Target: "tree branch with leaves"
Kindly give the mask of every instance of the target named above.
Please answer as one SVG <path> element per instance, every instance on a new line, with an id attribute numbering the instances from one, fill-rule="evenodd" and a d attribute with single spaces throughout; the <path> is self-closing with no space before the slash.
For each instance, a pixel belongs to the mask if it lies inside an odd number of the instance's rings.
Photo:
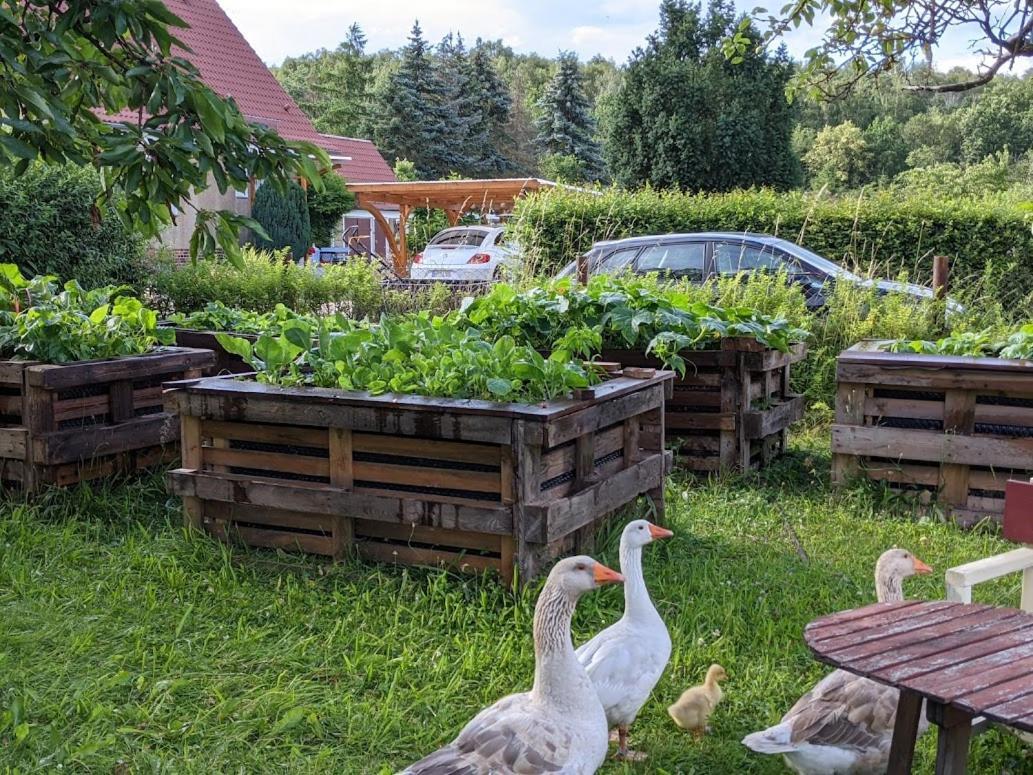
<path id="1" fill-rule="evenodd" d="M 196 226 L 189 246 L 192 258 L 221 249 L 233 261 L 239 257 L 238 235 L 241 228 L 261 229 L 253 220 L 230 211 L 197 209 L 190 198 L 213 182 L 222 194 L 231 188 L 244 189 L 253 178 L 282 189 L 299 176 L 319 186 L 319 169 L 331 167 L 326 153 L 311 143 L 284 140 L 272 129 L 246 119 L 232 99 L 221 97 L 205 85 L 189 58 L 190 50 L 173 32 L 188 25 L 157 0 L 0 0 L 0 158 L 22 172 L 36 159 L 55 164 L 73 163 L 98 168 L 105 186 L 94 212 L 120 192 L 118 214 L 147 238 L 155 237 L 175 220 L 176 210 L 196 209 Z"/>
<path id="2" fill-rule="evenodd" d="M 989 83 L 995 76 L 1025 58 L 1033 58 L 1033 0 L 794 0 L 773 16 L 764 9 L 756 9 L 753 19 L 767 23 L 761 47 L 804 25 L 826 24 L 820 43 L 808 51 L 792 86 L 826 98 L 840 97 L 863 78 L 897 69 L 913 75 L 907 89 L 937 93 L 966 91 Z M 970 35 L 969 49 L 983 58 L 975 76 L 956 80 L 939 79 L 932 68 L 934 50 L 948 37 L 964 33 Z M 734 59 L 758 43 L 745 34 L 745 25 L 725 42 L 725 54 Z M 928 66 L 916 68 L 920 62 Z"/>

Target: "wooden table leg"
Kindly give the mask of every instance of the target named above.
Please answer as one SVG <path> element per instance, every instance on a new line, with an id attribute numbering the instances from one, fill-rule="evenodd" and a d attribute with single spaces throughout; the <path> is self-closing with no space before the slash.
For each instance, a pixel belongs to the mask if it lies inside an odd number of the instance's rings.
<path id="1" fill-rule="evenodd" d="M 937 775 L 964 775 L 967 771 L 967 758 L 972 729 L 973 716 L 951 706 L 932 702 L 928 702 L 927 713 L 929 720 L 938 726 L 937 758 L 935 771 Z"/>
<path id="2" fill-rule="evenodd" d="M 889 756 L 887 775 L 909 775 L 911 771 L 923 698 L 921 694 L 903 688 L 899 693 L 894 729 Z"/>

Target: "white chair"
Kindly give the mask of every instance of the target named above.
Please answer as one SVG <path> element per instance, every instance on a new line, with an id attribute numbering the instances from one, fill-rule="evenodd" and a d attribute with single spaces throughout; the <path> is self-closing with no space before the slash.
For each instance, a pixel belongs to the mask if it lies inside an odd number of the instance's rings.
<path id="1" fill-rule="evenodd" d="M 1020 607 L 1024 612 L 1033 612 L 1033 548 L 1024 546 L 1004 553 L 948 569 L 945 574 L 947 600 L 955 602 L 972 603 L 972 586 L 1015 573 L 1022 573 Z M 1029 508 L 1029 493 L 1033 483 L 1033 478 L 1028 484 L 1009 481 L 1005 506 L 1004 531 L 1005 537 L 1015 539 L 1018 535 L 1028 542 L 1029 528 L 1019 525 L 1020 521 L 1028 525 L 1033 515 Z M 986 720 L 981 717 L 973 720 L 973 732 L 982 732 L 986 726 Z M 1027 744 L 1033 744 L 1033 735 L 1009 729 Z"/>
<path id="2" fill-rule="evenodd" d="M 972 587 L 981 583 L 1014 573 L 1022 572 L 1021 600 L 1020 607 L 1025 612 L 1033 612 L 1033 548 L 1019 548 L 995 556 L 979 560 L 949 569 L 945 573 L 947 600 L 970 604 L 972 596 Z"/>

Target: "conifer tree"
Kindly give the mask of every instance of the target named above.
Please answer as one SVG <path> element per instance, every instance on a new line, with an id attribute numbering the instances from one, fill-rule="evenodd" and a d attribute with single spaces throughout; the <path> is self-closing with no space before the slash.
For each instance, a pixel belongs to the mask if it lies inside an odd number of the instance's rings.
<path id="1" fill-rule="evenodd" d="M 485 129 L 478 97 L 471 93 L 471 65 L 462 36 L 449 32 L 439 44 L 434 72 L 439 84 L 440 94 L 440 114 L 443 133 L 448 140 L 435 150 L 435 167 L 439 176 L 456 173 L 464 177 L 472 176 L 477 173 L 478 162 L 489 142 Z"/>
<path id="2" fill-rule="evenodd" d="M 576 55 L 571 52 L 561 52 L 556 73 L 547 86 L 538 104 L 540 115 L 535 123 L 537 131 L 536 143 L 541 157 L 570 156 L 578 160 L 581 176 L 586 180 L 600 180 L 604 174 L 600 147 L 594 137 L 595 125 L 590 106 L 585 93 Z"/>
<path id="3" fill-rule="evenodd" d="M 465 92 L 479 106 L 480 124 L 471 131 L 474 136 L 484 137 L 485 141 L 476 157 L 475 169 L 479 175 L 498 176 L 512 171 L 512 165 L 502 150 L 509 141 L 505 129 L 510 114 L 511 100 L 508 90 L 499 75 L 485 47 L 478 44 L 469 55 L 468 77 Z"/>
<path id="4" fill-rule="evenodd" d="M 752 50 L 745 52 L 741 62 L 733 64 L 725 57 L 721 44 L 737 27 L 734 4 L 726 0 L 713 0 L 705 17 L 699 4 L 678 0 L 662 0 L 660 28 L 631 58 L 616 96 L 609 105 L 606 144 L 608 169 L 621 184 L 634 187 L 649 183 L 658 188 L 719 191 L 755 186 L 791 187 L 800 180 L 800 168 L 791 146 L 793 114 L 784 92 L 793 68 L 784 49 L 773 56 Z"/>
<path id="5" fill-rule="evenodd" d="M 256 234 L 254 241 L 257 246 L 264 249 L 276 249 L 289 248 L 295 260 L 303 258 L 312 243 L 310 219 L 304 190 L 295 182 L 291 182 L 282 193 L 272 184 L 259 185 L 252 209 L 252 216 L 265 230 L 269 237 L 268 241 Z"/>
<path id="6" fill-rule="evenodd" d="M 403 49 L 401 62 L 398 70 L 391 79 L 378 110 L 379 119 L 374 128 L 374 141 L 387 158 L 405 158 L 413 161 L 421 175 L 437 176 L 447 174 L 440 149 L 448 143 L 441 116 L 441 94 L 440 83 L 432 65 L 430 50 L 417 20 L 412 28 L 408 45 Z"/>

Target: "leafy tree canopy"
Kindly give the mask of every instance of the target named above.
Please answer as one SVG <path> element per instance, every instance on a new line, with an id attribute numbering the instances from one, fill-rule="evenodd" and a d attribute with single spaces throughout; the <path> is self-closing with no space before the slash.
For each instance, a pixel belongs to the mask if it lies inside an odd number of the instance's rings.
<path id="1" fill-rule="evenodd" d="M 772 57 L 750 49 L 735 64 L 729 62 L 722 52 L 721 41 L 736 28 L 736 12 L 732 3 L 714 0 L 704 14 L 701 5 L 680 0 L 663 0 L 660 13 L 660 28 L 632 56 L 612 105 L 606 137 L 607 160 L 617 181 L 630 187 L 649 183 L 656 187 L 711 191 L 722 191 L 757 185 L 788 189 L 799 180 L 799 167 L 791 147 L 793 113 L 783 91 L 793 69 L 784 50 Z"/>
<path id="2" fill-rule="evenodd" d="M 187 25 L 157 0 L 0 0 L 0 159 L 15 165 L 16 172 L 24 172 L 33 161 L 90 165 L 101 171 L 105 189 L 93 213 L 99 219 L 104 202 L 117 202 L 119 214 L 147 237 L 153 237 L 174 220 L 175 208 L 189 208 L 191 192 L 207 188 L 211 177 L 220 191 L 245 187 L 253 176 L 281 188 L 298 174 L 317 182 L 319 165 L 330 166 L 325 153 L 311 144 L 285 141 L 269 128 L 247 121 L 231 99 L 223 99 L 206 86 L 189 60 L 189 50 L 174 35 L 174 30 Z M 192 256 L 222 248 L 231 258 L 239 257 L 238 233 L 241 226 L 256 226 L 252 220 L 226 211 L 197 210 L 197 227 L 190 242 Z M 105 120 L 102 116 L 118 116 L 118 121 Z"/>

